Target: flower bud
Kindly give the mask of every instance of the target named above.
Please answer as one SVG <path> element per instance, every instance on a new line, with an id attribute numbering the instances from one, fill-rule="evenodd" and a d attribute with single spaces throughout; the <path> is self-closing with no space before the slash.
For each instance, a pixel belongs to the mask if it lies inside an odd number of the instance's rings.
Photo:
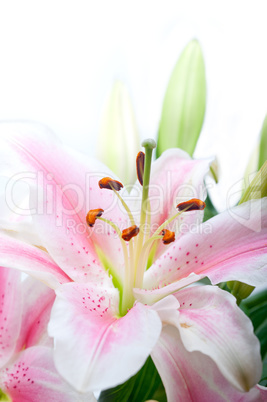
<path id="1" fill-rule="evenodd" d="M 206 86 L 205 69 L 202 51 L 200 46 L 197 40 L 192 40 L 186 47 L 182 53 L 173 71 L 165 94 L 162 111 L 158 137 L 157 158 L 164 151 L 169 148 L 177 147 L 186 151 L 192 156 L 201 130 L 204 118 L 206 102 Z"/>

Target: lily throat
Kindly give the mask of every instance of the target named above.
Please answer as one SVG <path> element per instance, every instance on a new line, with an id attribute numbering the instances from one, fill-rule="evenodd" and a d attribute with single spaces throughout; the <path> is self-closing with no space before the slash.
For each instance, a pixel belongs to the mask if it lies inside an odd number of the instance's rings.
<path id="1" fill-rule="evenodd" d="M 145 272 L 152 265 L 160 240 L 165 246 L 175 241 L 175 233 L 168 229 L 167 226 L 180 215 L 186 211 L 201 210 L 205 209 L 205 203 L 198 199 L 192 199 L 181 203 L 176 206 L 178 212 L 164 222 L 152 233 L 151 230 L 151 210 L 149 196 L 149 188 L 152 158 L 152 154 L 156 144 L 154 140 L 148 139 L 141 144 L 145 149 L 145 153 L 139 152 L 136 159 L 136 165 L 137 177 L 142 187 L 142 198 L 139 224 L 137 226 L 132 213 L 130 209 L 119 193 L 123 186 L 120 182 L 109 177 L 102 178 L 99 182 L 99 187 L 106 190 L 113 191 L 120 201 L 128 216 L 131 226 L 127 227 L 121 231 L 114 222 L 103 217 L 104 211 L 101 206 L 97 209 L 90 210 L 87 214 L 86 221 L 89 227 L 93 227 L 97 219 L 101 220 L 111 226 L 118 236 L 120 240 L 124 257 L 124 274 L 122 287 L 119 289 L 120 293 L 120 315 L 123 316 L 133 307 L 135 301 L 133 293 L 133 288 L 143 288 L 143 279 Z"/>

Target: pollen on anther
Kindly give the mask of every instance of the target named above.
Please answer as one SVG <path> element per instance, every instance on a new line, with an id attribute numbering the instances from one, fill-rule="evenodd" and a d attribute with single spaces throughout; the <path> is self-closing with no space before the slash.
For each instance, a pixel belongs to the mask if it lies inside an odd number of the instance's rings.
<path id="1" fill-rule="evenodd" d="M 137 235 L 139 232 L 139 228 L 135 225 L 132 226 L 123 230 L 122 233 L 122 239 L 126 241 L 130 241 L 132 238 L 133 237 L 137 236 Z"/>
<path id="2" fill-rule="evenodd" d="M 86 220 L 88 226 L 93 227 L 95 223 L 96 219 L 102 215 L 104 211 L 103 209 L 99 208 L 100 209 L 95 209 L 91 210 L 87 213 Z"/>
<path id="3" fill-rule="evenodd" d="M 176 207 L 179 211 L 184 211 L 184 212 L 188 211 L 197 210 L 202 210 L 204 209 L 206 205 L 205 202 L 195 198 L 189 200 L 178 204 Z"/>
<path id="4" fill-rule="evenodd" d="M 175 233 L 167 229 L 163 229 L 161 233 L 161 234 L 163 237 L 163 244 L 169 244 L 174 241 L 175 241 Z"/>
<path id="5" fill-rule="evenodd" d="M 98 184 L 101 189 L 106 189 L 119 191 L 122 187 L 123 189 L 123 184 L 120 182 L 116 180 L 112 179 L 109 177 L 105 177 L 100 180 Z"/>
<path id="6" fill-rule="evenodd" d="M 145 155 L 144 153 L 140 151 L 137 155 L 136 162 L 137 177 L 141 185 L 143 185 L 144 166 L 145 160 Z"/>

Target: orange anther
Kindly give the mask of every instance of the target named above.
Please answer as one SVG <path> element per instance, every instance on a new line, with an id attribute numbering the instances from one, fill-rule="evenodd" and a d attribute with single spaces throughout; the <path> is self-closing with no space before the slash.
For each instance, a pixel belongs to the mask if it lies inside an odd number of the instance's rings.
<path id="1" fill-rule="evenodd" d="M 144 153 L 140 151 L 137 155 L 136 159 L 136 163 L 137 177 L 141 185 L 143 185 L 144 166 L 145 160 L 145 155 Z"/>
<path id="2" fill-rule="evenodd" d="M 132 226 L 123 230 L 122 233 L 122 239 L 126 241 L 130 241 L 132 237 L 135 237 L 139 232 L 139 228 L 135 225 Z"/>
<path id="3" fill-rule="evenodd" d="M 104 211 L 103 209 L 92 209 L 94 210 L 90 210 L 87 214 L 86 219 L 87 224 L 91 227 L 93 227 L 95 223 L 96 219 L 102 215 Z"/>
<path id="4" fill-rule="evenodd" d="M 167 229 L 163 229 L 161 233 L 162 236 L 163 234 L 163 239 L 162 239 L 164 244 L 168 244 L 174 241 L 175 241 L 175 233 Z"/>
<path id="5" fill-rule="evenodd" d="M 106 178 L 102 178 L 99 182 L 99 186 L 102 190 L 104 188 L 106 189 L 119 191 L 123 186 L 123 184 L 116 180 L 114 180 L 108 177 L 104 177 Z"/>
<path id="6" fill-rule="evenodd" d="M 189 200 L 178 204 L 176 207 L 179 211 L 183 211 L 183 210 L 187 211 L 198 210 L 203 210 L 206 206 L 205 202 L 194 198 Z"/>

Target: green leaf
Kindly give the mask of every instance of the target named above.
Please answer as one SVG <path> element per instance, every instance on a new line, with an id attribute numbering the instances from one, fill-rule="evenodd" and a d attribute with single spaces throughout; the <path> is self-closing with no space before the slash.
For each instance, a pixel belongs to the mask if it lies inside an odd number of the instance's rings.
<path id="1" fill-rule="evenodd" d="M 207 197 L 205 201 L 206 205 L 205 209 L 204 210 L 204 218 L 203 220 L 204 222 L 218 214 L 218 213 L 213 204 L 208 194 Z"/>
<path id="2" fill-rule="evenodd" d="M 267 159 L 267 115 L 266 115 L 264 120 L 261 132 L 261 137 L 260 141 L 259 154 L 258 169 L 262 168 L 261 167 Z"/>
<path id="3" fill-rule="evenodd" d="M 160 377 L 154 364 L 150 356 L 140 371 L 126 382 L 115 387 L 101 392 L 100 396 L 98 401 L 103 402 L 142 402 L 151 399 L 159 387 L 163 387 Z M 162 398 L 162 402 L 165 400 Z"/>
<path id="4" fill-rule="evenodd" d="M 267 355 L 263 362 L 263 367 L 261 381 L 260 380 L 259 384 L 266 387 L 267 385 Z"/>
<path id="5" fill-rule="evenodd" d="M 255 335 L 257 336 L 260 341 L 261 347 L 261 355 L 263 359 L 266 356 L 267 352 L 267 321 L 263 327 L 262 325 L 260 329 L 255 331 Z"/>
<path id="6" fill-rule="evenodd" d="M 178 147 L 186 151 L 192 156 L 201 130 L 205 114 L 206 100 L 206 84 L 204 60 L 201 48 L 197 40 L 192 40 L 186 47 L 182 53 L 172 73 L 165 95 L 163 105 L 158 137 L 157 158 L 164 151 L 169 148 Z"/>
<path id="7" fill-rule="evenodd" d="M 267 359 L 267 290 L 265 290 L 258 292 L 254 295 L 250 296 L 247 300 L 243 300 L 240 305 L 240 307 L 246 314 L 251 320 L 254 328 L 255 333 L 259 340 L 261 345 L 261 354 L 263 359 Z"/>

